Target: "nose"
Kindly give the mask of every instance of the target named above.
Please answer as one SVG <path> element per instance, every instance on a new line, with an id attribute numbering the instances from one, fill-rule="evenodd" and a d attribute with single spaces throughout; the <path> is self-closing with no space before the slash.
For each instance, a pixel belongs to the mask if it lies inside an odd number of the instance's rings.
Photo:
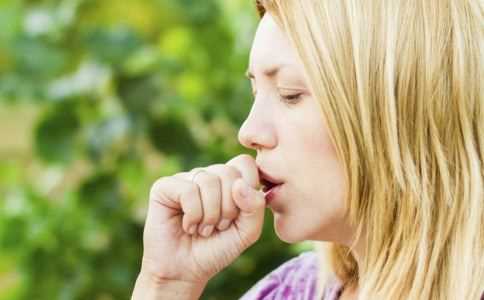
<path id="1" fill-rule="evenodd" d="M 238 135 L 239 143 L 245 147 L 256 150 L 263 148 L 269 149 L 274 148 L 277 142 L 274 125 L 271 120 L 271 114 L 267 110 L 267 108 L 260 105 L 259 107 L 255 101 L 248 116 L 239 130 Z"/>

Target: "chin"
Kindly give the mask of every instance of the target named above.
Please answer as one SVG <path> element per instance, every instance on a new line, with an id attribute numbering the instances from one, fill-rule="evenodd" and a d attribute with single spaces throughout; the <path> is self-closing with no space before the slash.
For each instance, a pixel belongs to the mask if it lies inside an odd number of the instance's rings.
<path id="1" fill-rule="evenodd" d="M 286 225 L 281 223 L 276 220 L 278 219 L 274 219 L 274 229 L 276 234 L 280 240 L 287 243 L 292 244 L 300 242 L 307 240 L 307 238 L 305 234 L 301 231 L 301 227 L 299 226 L 283 226 Z"/>
<path id="2" fill-rule="evenodd" d="M 280 240 L 286 243 L 293 244 L 304 241 L 304 239 L 300 239 L 296 237 L 288 235 L 286 235 L 279 233 L 276 229 L 276 233 Z"/>

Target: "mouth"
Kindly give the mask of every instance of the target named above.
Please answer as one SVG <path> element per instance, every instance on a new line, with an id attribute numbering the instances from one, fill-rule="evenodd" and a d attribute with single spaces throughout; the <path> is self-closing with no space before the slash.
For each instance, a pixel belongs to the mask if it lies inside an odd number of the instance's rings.
<path id="1" fill-rule="evenodd" d="M 259 174 L 260 182 L 262 186 L 262 191 L 265 193 L 278 186 L 283 184 L 284 182 L 281 181 L 273 178 L 268 175 L 261 170 L 259 170 Z"/>
<path id="2" fill-rule="evenodd" d="M 277 184 L 264 179 L 261 179 L 261 183 L 263 187 L 262 190 L 264 193 L 269 191 L 273 188 L 282 184 L 282 183 Z"/>

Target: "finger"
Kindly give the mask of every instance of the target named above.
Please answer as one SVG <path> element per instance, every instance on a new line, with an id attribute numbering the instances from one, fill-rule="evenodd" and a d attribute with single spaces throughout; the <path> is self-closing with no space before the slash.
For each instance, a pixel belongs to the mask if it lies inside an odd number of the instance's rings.
<path id="1" fill-rule="evenodd" d="M 197 172 L 201 170 L 205 171 L 205 169 L 201 167 L 196 167 L 198 168 L 193 168 L 193 169 L 187 172 L 180 172 L 173 175 L 172 176 L 179 179 L 182 179 L 189 182 L 193 182 L 194 176 L 194 175 L 198 176 Z"/>
<path id="2" fill-rule="evenodd" d="M 230 160 L 226 164 L 235 168 L 242 174 L 242 178 L 253 188 L 258 189 L 260 184 L 259 174 L 257 166 L 254 159 L 249 155 L 245 154 L 241 154 Z"/>
<path id="3" fill-rule="evenodd" d="M 184 213 L 182 227 L 187 232 L 194 231 L 189 229 L 194 225 L 200 223 L 203 218 L 203 208 L 198 185 L 185 180 L 170 176 L 168 177 L 163 177 L 155 181 L 150 190 L 150 197 L 148 213 L 148 218 L 154 222 L 167 219 L 168 218 L 179 214 L 180 210 Z"/>
<path id="4" fill-rule="evenodd" d="M 221 204 L 222 200 L 221 189 L 221 182 L 220 178 L 216 175 L 206 171 L 198 173 L 194 180 L 195 183 L 199 186 L 203 211 L 203 218 L 202 222 L 199 226 L 198 231 L 200 235 L 207 237 L 211 235 L 215 226 L 219 222 L 221 211 Z"/>
<path id="5" fill-rule="evenodd" d="M 260 237 L 262 231 L 265 209 L 265 200 L 264 193 L 256 190 L 248 185 L 243 179 L 238 179 L 233 186 L 233 195 L 235 203 L 240 209 L 239 217 L 236 219 L 235 223 L 245 248 L 251 245 Z"/>
<path id="6" fill-rule="evenodd" d="M 240 172 L 236 169 L 230 166 L 223 164 L 218 164 L 207 167 L 207 170 L 211 173 L 218 175 L 221 180 L 222 201 L 221 204 L 221 218 L 216 227 L 218 230 L 222 231 L 226 229 L 230 226 L 231 222 L 237 218 L 239 213 L 239 209 L 234 202 L 232 196 L 232 187 L 236 179 L 243 177 Z"/>

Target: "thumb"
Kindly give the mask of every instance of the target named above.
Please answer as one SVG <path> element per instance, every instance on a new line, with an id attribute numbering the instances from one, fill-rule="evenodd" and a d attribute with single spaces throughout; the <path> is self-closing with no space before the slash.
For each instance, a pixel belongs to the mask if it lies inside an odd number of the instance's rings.
<path id="1" fill-rule="evenodd" d="M 250 246 L 253 243 L 258 240 L 262 231 L 265 209 L 265 200 L 264 193 L 256 190 L 250 186 L 241 178 L 239 178 L 234 183 L 232 189 L 232 195 L 235 203 L 240 210 L 239 216 L 235 221 L 235 223 L 242 239 L 246 247 Z"/>

